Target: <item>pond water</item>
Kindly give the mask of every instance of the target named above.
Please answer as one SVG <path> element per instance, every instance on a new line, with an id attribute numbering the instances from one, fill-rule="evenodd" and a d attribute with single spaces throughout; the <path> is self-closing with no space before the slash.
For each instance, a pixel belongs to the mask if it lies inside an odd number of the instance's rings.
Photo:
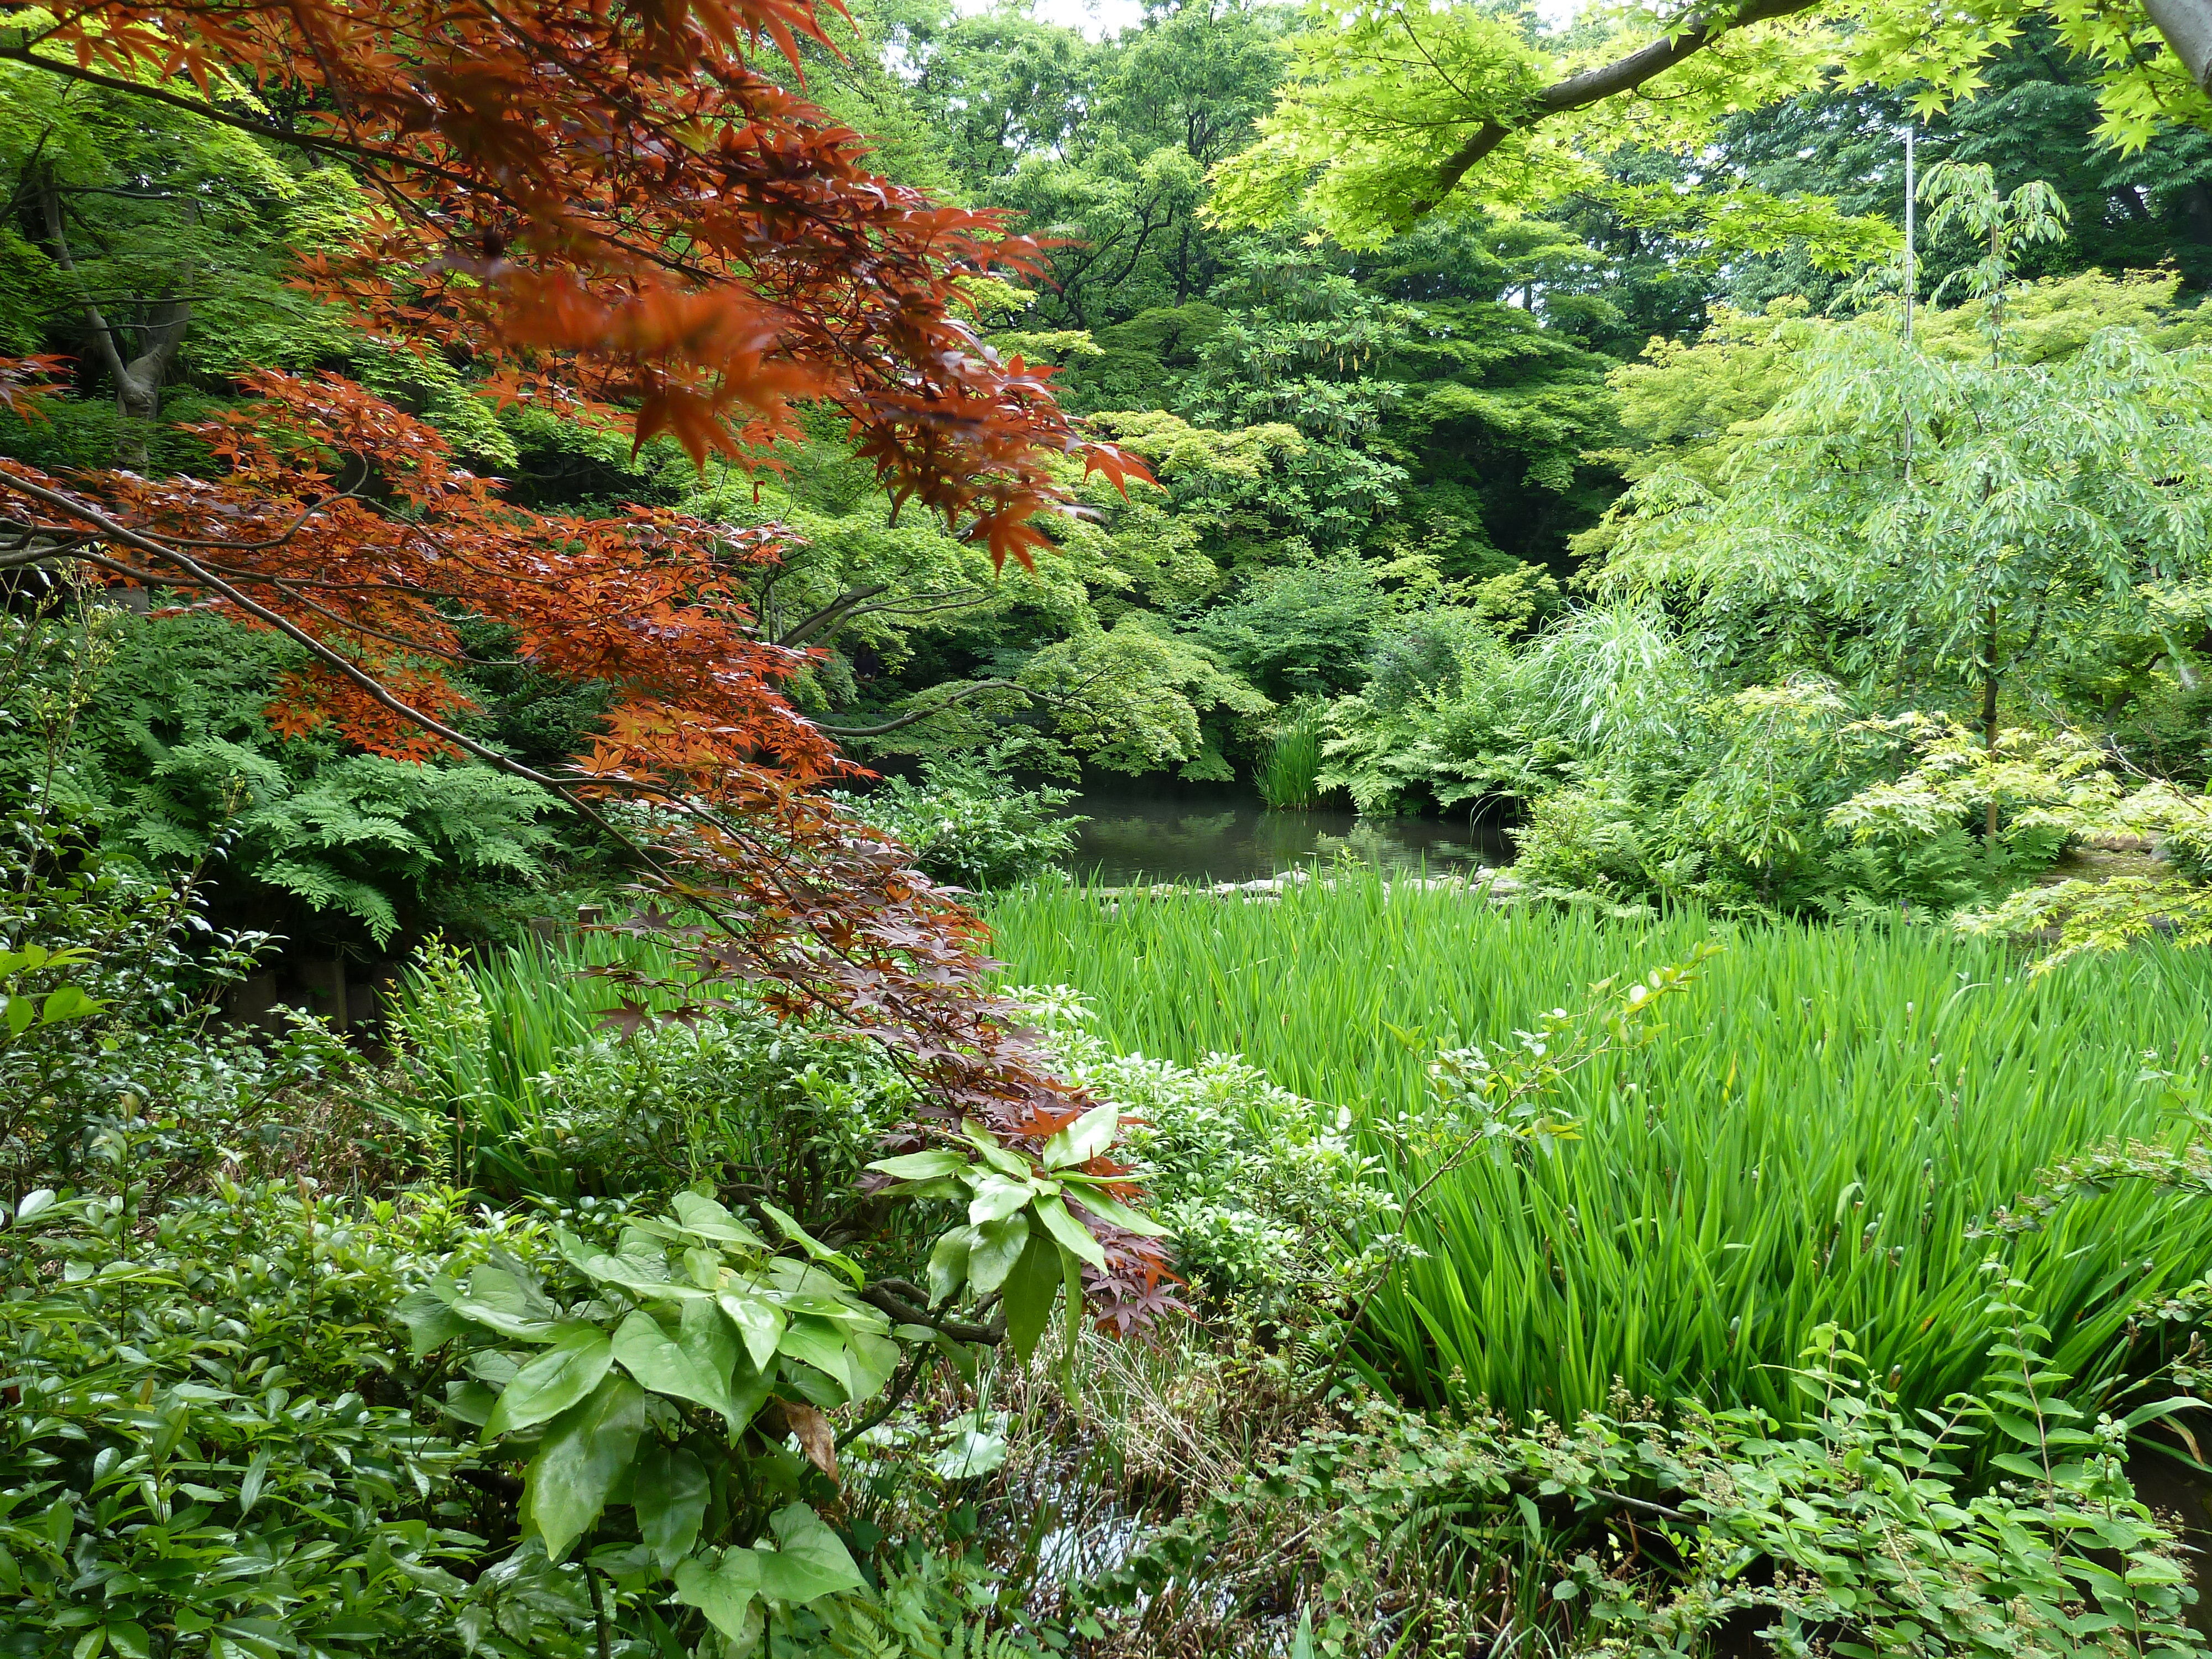
<path id="1" fill-rule="evenodd" d="M 1363 819 L 1346 811 L 1275 811 L 1241 789 L 1104 787 L 1085 790 L 1067 808 L 1086 818 L 1068 864 L 1076 874 L 1109 884 L 1171 880 L 1243 881 L 1267 877 L 1317 857 L 1353 856 L 1389 869 L 1447 870 L 1476 865 L 1498 866 L 1511 860 L 1512 846 L 1501 828 L 1453 818 Z"/>

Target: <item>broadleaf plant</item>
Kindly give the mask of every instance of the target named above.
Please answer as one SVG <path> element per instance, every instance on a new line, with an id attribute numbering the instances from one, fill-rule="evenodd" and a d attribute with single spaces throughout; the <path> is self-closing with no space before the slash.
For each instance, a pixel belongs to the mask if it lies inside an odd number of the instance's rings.
<path id="1" fill-rule="evenodd" d="M 595 1548 L 614 1548 L 633 1589 L 639 1574 L 742 1649 L 776 1621 L 865 1589 L 848 1547 L 804 1497 L 836 1476 L 823 1411 L 877 1401 L 898 1368 L 903 1346 L 948 1339 L 928 1328 L 895 1322 L 837 1268 L 851 1265 L 781 1214 L 772 1217 L 793 1247 L 781 1250 L 712 1197 L 684 1191 L 665 1217 L 623 1216 L 608 1242 L 557 1227 L 541 1272 L 510 1255 L 449 1265 L 399 1305 L 418 1358 L 438 1357 L 448 1370 L 447 1412 L 479 1430 L 486 1456 L 522 1463 L 521 1533 L 556 1565 L 580 1551 L 592 1574 Z"/>
<path id="2" fill-rule="evenodd" d="M 922 1198 L 965 1199 L 966 1223 L 941 1235 L 930 1253 L 929 1305 L 938 1308 L 958 1298 L 963 1290 L 979 1305 L 995 1296 L 1002 1303 L 1006 1336 L 1020 1356 L 1028 1358 L 1048 1322 L 1055 1295 L 1066 1286 L 1070 1310 L 1081 1305 L 1085 1269 L 1103 1273 L 1109 1266 L 1101 1231 L 1157 1239 L 1169 1231 L 1123 1202 L 1133 1194 L 1129 1169 L 1106 1156 L 1120 1129 L 1118 1109 L 1109 1103 L 1093 1106 L 1048 1136 L 1033 1157 L 1009 1149 L 970 1124 L 961 1125 L 961 1148 L 940 1147 L 878 1160 L 869 1165 L 884 1192 Z M 1089 1224 L 1071 1212 L 1071 1203 L 1088 1213 Z M 1068 1325 L 1071 1343 L 1078 1322 L 1071 1310 Z"/>

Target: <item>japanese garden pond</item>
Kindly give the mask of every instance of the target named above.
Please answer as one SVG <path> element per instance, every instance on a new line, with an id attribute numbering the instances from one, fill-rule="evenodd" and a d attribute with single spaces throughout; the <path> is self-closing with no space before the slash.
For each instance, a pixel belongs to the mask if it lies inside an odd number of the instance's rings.
<path id="1" fill-rule="evenodd" d="M 1069 804 L 1068 813 L 1085 817 L 1067 863 L 1075 874 L 1109 885 L 1160 880 L 1244 881 L 1267 877 L 1311 860 L 1348 855 L 1388 869 L 1449 870 L 1510 862 L 1513 847 L 1501 827 L 1455 817 L 1364 818 L 1346 810 L 1274 811 L 1245 790 L 1231 787 L 1107 785 L 1088 787 Z"/>

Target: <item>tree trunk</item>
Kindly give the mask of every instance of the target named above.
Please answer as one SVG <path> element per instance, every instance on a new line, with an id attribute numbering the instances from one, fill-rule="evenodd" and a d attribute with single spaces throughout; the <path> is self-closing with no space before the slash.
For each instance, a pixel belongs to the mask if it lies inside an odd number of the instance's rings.
<path id="1" fill-rule="evenodd" d="M 1983 678 L 1982 711 L 1985 746 L 1985 759 L 1991 775 L 1991 787 L 1986 808 L 1985 836 L 1988 848 L 1993 852 L 1997 845 L 1999 810 L 1993 782 L 1998 745 L 1998 612 L 1993 601 L 1987 607 L 1985 617 L 1985 658 Z"/>
<path id="2" fill-rule="evenodd" d="M 140 331 L 142 349 L 126 361 L 116 331 L 88 297 L 81 302 L 81 310 L 99 356 L 113 381 L 118 420 L 115 462 L 121 468 L 143 474 L 149 467 L 148 434 L 160 414 L 161 385 L 189 328 L 192 312 L 190 300 L 171 299 L 160 301 Z M 45 219 L 56 263 L 64 271 L 75 275 L 76 269 L 66 236 L 59 190 L 49 168 L 40 191 Z"/>
<path id="3" fill-rule="evenodd" d="M 2212 91 L 2212 0 L 2143 0 L 2144 10 L 2199 88 Z"/>

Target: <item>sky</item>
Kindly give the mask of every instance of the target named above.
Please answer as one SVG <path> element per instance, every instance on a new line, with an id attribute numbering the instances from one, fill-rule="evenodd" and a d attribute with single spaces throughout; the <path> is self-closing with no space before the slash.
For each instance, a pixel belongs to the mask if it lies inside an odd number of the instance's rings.
<path id="1" fill-rule="evenodd" d="M 1033 13 L 1042 21 L 1081 29 L 1087 37 L 1096 40 L 1140 21 L 1143 15 L 1142 0 L 1036 0 Z M 988 9 L 991 0 L 956 0 L 962 12 L 972 14 Z"/>
<path id="2" fill-rule="evenodd" d="M 1043 21 L 1080 29 L 1089 39 L 1097 40 L 1140 21 L 1143 15 L 1143 0 L 1035 0 L 1033 13 Z M 1537 11 L 1547 22 L 1557 24 L 1572 16 L 1580 0 L 1538 0 Z M 960 10 L 971 15 L 988 9 L 992 0 L 955 0 Z"/>

